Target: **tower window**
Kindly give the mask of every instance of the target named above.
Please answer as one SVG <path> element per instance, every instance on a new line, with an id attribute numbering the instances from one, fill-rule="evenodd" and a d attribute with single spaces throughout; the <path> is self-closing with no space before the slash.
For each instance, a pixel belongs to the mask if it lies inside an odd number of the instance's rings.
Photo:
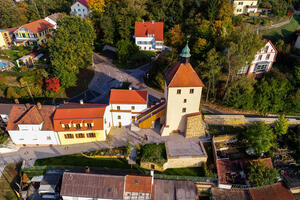
<path id="1" fill-rule="evenodd" d="M 120 110 L 120 106 L 117 106 L 117 110 Z"/>
<path id="2" fill-rule="evenodd" d="M 177 94 L 181 94 L 181 89 L 177 89 Z"/>
<path id="3" fill-rule="evenodd" d="M 194 89 L 190 89 L 190 94 L 193 94 L 194 93 Z"/>
<path id="4" fill-rule="evenodd" d="M 182 112 L 185 113 L 186 112 L 186 108 L 182 108 Z"/>
<path id="5" fill-rule="evenodd" d="M 188 102 L 187 101 L 187 99 L 184 99 L 184 103 Z"/>

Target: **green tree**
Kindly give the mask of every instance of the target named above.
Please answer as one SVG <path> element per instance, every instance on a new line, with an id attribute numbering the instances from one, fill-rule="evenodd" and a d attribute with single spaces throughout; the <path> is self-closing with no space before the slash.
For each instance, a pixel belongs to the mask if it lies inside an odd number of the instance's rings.
<path id="1" fill-rule="evenodd" d="M 257 187 L 259 186 L 270 185 L 276 182 L 279 175 L 276 169 L 272 168 L 270 168 L 263 162 L 259 160 L 258 161 L 254 161 L 249 163 L 246 167 L 246 174 L 247 178 L 251 184 L 252 185 Z"/>
<path id="2" fill-rule="evenodd" d="M 16 7 L 13 1 L 14 0 L 0 0 L 0 17 L 1 15 L 0 24 L 0 28 L 8 28 L 13 27 L 19 25 L 18 22 L 18 15 L 16 12 Z"/>
<path id="3" fill-rule="evenodd" d="M 218 12 L 218 0 L 212 0 L 208 1 L 208 18 L 210 21 L 214 21 L 216 19 Z"/>
<path id="4" fill-rule="evenodd" d="M 284 114 L 283 114 L 279 116 L 278 119 L 275 123 L 274 129 L 274 133 L 278 136 L 279 136 L 283 135 L 287 133 L 289 127 L 288 120 L 289 119 L 286 119 Z"/>
<path id="5" fill-rule="evenodd" d="M 132 43 L 128 40 L 119 40 L 117 44 L 117 52 L 119 60 L 122 63 L 126 63 L 129 57 L 138 51 L 138 47 L 134 44 Z"/>
<path id="6" fill-rule="evenodd" d="M 294 74 L 295 72 L 295 76 L 298 82 L 299 81 L 300 83 L 300 64 L 299 64 L 295 66 L 295 71 Z"/>
<path id="7" fill-rule="evenodd" d="M 60 81 L 62 87 L 67 88 L 76 84 L 76 75 L 79 71 L 79 68 L 85 68 L 90 65 L 91 65 L 92 61 L 93 45 L 95 37 L 95 33 L 94 29 L 90 23 L 86 20 L 76 16 L 67 16 L 58 21 L 59 29 L 54 33 L 55 37 L 49 39 L 48 45 L 50 56 L 51 63 L 54 67 L 54 74 Z"/>
<path id="8" fill-rule="evenodd" d="M 246 131 L 241 134 L 241 141 L 245 142 L 246 145 L 250 148 L 255 150 L 256 154 L 258 154 L 258 155 L 262 153 L 268 152 L 271 147 L 273 146 L 274 138 L 274 134 L 271 127 L 263 122 L 254 122 L 254 123 L 247 127 Z"/>

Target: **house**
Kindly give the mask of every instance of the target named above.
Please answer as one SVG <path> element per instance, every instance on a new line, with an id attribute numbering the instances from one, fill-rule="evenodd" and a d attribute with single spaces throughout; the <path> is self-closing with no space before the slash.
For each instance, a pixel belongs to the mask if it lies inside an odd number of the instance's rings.
<path id="1" fill-rule="evenodd" d="M 50 23 L 44 19 L 42 19 L 23 25 L 18 28 L 13 32 L 15 37 L 14 43 L 18 46 L 42 45 L 43 44 L 47 43 L 48 38 L 51 37 L 53 31 L 54 25 Z"/>
<path id="2" fill-rule="evenodd" d="M 19 67 L 20 63 L 21 64 L 29 66 L 32 65 L 40 59 L 43 55 L 42 53 L 34 52 L 31 53 L 20 58 L 16 60 L 16 61 Z"/>
<path id="3" fill-rule="evenodd" d="M 140 114 L 147 109 L 148 98 L 148 94 L 147 91 L 139 90 L 135 90 L 111 89 L 109 102 L 111 111 L 110 109 L 112 120 L 112 125 L 116 127 L 128 126 L 133 122 L 136 120 L 136 116 Z"/>
<path id="4" fill-rule="evenodd" d="M 213 187 L 212 189 L 211 187 L 212 200 L 251 200 L 250 196 L 249 191 L 248 189 L 242 189 L 238 188 L 230 189 L 223 189 L 215 187 Z"/>
<path id="5" fill-rule="evenodd" d="M 9 31 L 5 30 L 0 30 L 0 49 L 4 49 L 9 48 L 12 44 L 12 38 L 10 36 Z"/>
<path id="6" fill-rule="evenodd" d="M 104 175 L 100 174 L 80 173 L 68 172 L 64 172 L 62 180 L 61 190 L 60 194 L 63 200 L 91 199 L 96 200 L 119 199 L 117 200 L 123 199 L 125 178 L 124 176 Z"/>
<path id="7" fill-rule="evenodd" d="M 297 39 L 295 44 L 295 48 L 299 50 L 300 50 L 300 33 L 297 33 Z"/>
<path id="8" fill-rule="evenodd" d="M 195 71 L 189 62 L 190 54 L 190 50 L 187 44 L 182 51 L 181 55 L 181 61 L 176 64 L 165 72 L 165 88 L 164 95 L 167 102 L 166 117 L 166 121 L 162 130 L 161 135 L 166 136 L 173 132 L 185 132 L 186 128 L 186 115 L 193 113 L 199 113 L 200 104 L 202 89 L 204 85 Z"/>
<path id="9" fill-rule="evenodd" d="M 62 177 L 62 173 L 58 172 L 53 172 L 49 171 L 44 175 L 43 176 L 39 186 L 38 191 L 39 195 L 43 198 L 56 197 L 58 200 L 59 196 L 59 188 Z"/>
<path id="10" fill-rule="evenodd" d="M 127 175 L 125 177 L 125 186 L 124 200 L 133 200 L 131 199 L 140 200 L 152 200 L 154 189 L 154 181 L 153 176 Z"/>
<path id="11" fill-rule="evenodd" d="M 60 143 L 58 136 L 54 129 L 52 122 L 52 118 L 56 108 L 56 106 L 41 105 L 39 102 L 37 105 L 33 105 L 25 104 L 27 105 L 19 104 L 14 104 L 10 112 L 8 121 L 6 129 L 8 132 L 12 141 L 17 145 L 24 145 L 22 146 L 31 145 L 59 145 Z"/>
<path id="12" fill-rule="evenodd" d="M 82 102 L 81 100 L 80 104 L 74 103 L 69 103 L 58 106 L 55 112 L 53 119 L 54 129 L 57 133 L 59 138 L 62 145 L 82 143 L 100 141 L 104 141 L 109 133 L 112 125 L 111 122 L 111 117 L 109 111 L 109 106 L 101 104 L 87 104 Z"/>
<path id="13" fill-rule="evenodd" d="M 278 184 L 269 185 L 261 187 L 255 188 L 250 188 L 249 191 L 251 198 L 251 200 L 262 200 L 266 199 L 275 200 L 294 200 L 296 199 L 291 192 L 280 183 L 276 183 Z"/>
<path id="14" fill-rule="evenodd" d="M 139 48 L 141 50 L 148 50 L 159 51 L 163 50 L 163 26 L 164 26 L 163 22 L 156 22 L 154 21 L 150 22 L 146 22 L 142 21 L 144 22 L 135 22 L 135 31 L 134 35 L 135 39 L 135 43 Z"/>
<path id="15" fill-rule="evenodd" d="M 1 120 L 6 124 L 8 123 L 9 115 L 12 108 L 14 104 L 0 104 L 0 120 Z"/>
<path id="16" fill-rule="evenodd" d="M 258 1 L 256 0 L 234 0 L 232 1 L 233 7 L 233 13 L 234 15 L 249 14 L 257 13 L 258 11 Z"/>
<path id="17" fill-rule="evenodd" d="M 78 16 L 84 18 L 89 15 L 89 9 L 88 11 L 89 5 L 88 7 L 89 0 L 79 0 L 75 2 L 71 7 L 71 14 L 77 15 Z"/>
<path id="18" fill-rule="evenodd" d="M 57 21 L 63 17 L 63 14 L 61 13 L 55 13 L 53 14 L 52 14 L 46 17 L 45 20 L 52 24 L 53 25 L 55 26 L 52 28 L 57 29 Z"/>
<path id="19" fill-rule="evenodd" d="M 270 71 L 271 68 L 276 59 L 277 53 L 277 51 L 275 47 L 270 40 L 269 40 L 261 50 L 257 52 L 254 58 L 254 59 L 249 66 L 247 66 L 241 69 L 240 74 L 255 75 L 256 77 L 260 77 L 265 73 L 269 71 Z"/>

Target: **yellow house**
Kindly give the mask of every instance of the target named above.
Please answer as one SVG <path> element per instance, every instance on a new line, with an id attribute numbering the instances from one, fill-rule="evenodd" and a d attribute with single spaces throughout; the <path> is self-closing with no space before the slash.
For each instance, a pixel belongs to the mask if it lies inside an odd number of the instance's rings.
<path id="1" fill-rule="evenodd" d="M 10 47 L 12 43 L 11 38 L 9 32 L 10 31 L 4 30 L 0 30 L 0 48 L 6 48 Z"/>
<path id="2" fill-rule="evenodd" d="M 257 13 L 258 9 L 258 1 L 256 0 L 233 0 L 233 13 L 234 15 L 249 14 Z"/>
<path id="3" fill-rule="evenodd" d="M 54 128 L 58 135 L 61 144 L 63 145 L 83 143 L 89 142 L 104 141 L 109 133 L 111 126 L 111 122 L 109 112 L 109 107 L 105 105 L 99 104 L 74 104 L 69 103 L 67 104 L 62 104 L 57 108 L 53 118 Z"/>
<path id="4" fill-rule="evenodd" d="M 54 25 L 43 19 L 41 19 L 21 26 L 16 30 L 14 31 L 15 41 L 14 41 L 17 46 L 21 46 L 40 45 L 47 43 L 48 38 L 52 36 Z"/>

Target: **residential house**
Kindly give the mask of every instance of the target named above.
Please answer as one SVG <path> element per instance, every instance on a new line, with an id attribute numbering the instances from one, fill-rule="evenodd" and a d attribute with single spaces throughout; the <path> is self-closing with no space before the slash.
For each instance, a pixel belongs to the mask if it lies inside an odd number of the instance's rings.
<path id="1" fill-rule="evenodd" d="M 233 13 L 234 15 L 249 14 L 257 13 L 258 11 L 258 0 L 232 0 L 233 8 Z"/>
<path id="2" fill-rule="evenodd" d="M 111 116 L 109 112 L 109 106 L 101 104 L 87 104 L 82 102 L 80 104 L 74 103 L 69 103 L 58 106 L 53 117 L 54 129 L 57 133 L 60 141 L 62 145 L 82 143 L 100 141 L 104 141 L 109 133 L 111 126 Z"/>
<path id="3" fill-rule="evenodd" d="M 109 102 L 111 111 L 110 109 L 112 120 L 112 125 L 116 127 L 128 126 L 133 122 L 136 120 L 136 116 L 140 114 L 147 109 L 148 98 L 148 94 L 147 91 L 137 90 L 111 89 Z"/>
<path id="4" fill-rule="evenodd" d="M 154 180 L 153 176 L 130 175 L 129 175 L 126 175 L 125 177 L 125 181 L 124 198 L 122 199 L 126 200 L 130 200 L 134 199 L 135 200 L 151 200 L 153 199 L 154 185 Z"/>
<path id="5" fill-rule="evenodd" d="M 164 127 L 163 127 L 161 135 L 166 136 L 173 132 L 185 132 L 186 128 L 186 115 L 193 113 L 199 113 L 200 104 L 202 89 L 204 85 L 195 71 L 189 62 L 190 54 L 190 50 L 187 44 L 182 51 L 181 55 L 181 61 L 176 64 L 165 72 L 165 87 L 164 96 L 167 101 L 166 120 Z"/>
<path id="6" fill-rule="evenodd" d="M 297 39 L 295 44 L 295 48 L 299 50 L 300 50 L 300 33 L 297 33 Z"/>
<path id="7" fill-rule="evenodd" d="M 0 30 L 0 49 L 4 49 L 9 48 L 12 44 L 12 38 L 10 36 L 9 31 L 5 30 Z"/>
<path id="8" fill-rule="evenodd" d="M 134 35 L 135 39 L 135 43 L 140 49 L 141 50 L 148 50 L 159 51 L 163 50 L 163 34 L 164 34 L 163 30 L 163 26 L 164 26 L 163 22 L 156 22 L 154 21 L 150 22 L 146 22 L 142 21 L 144 22 L 135 22 L 135 31 Z"/>
<path id="9" fill-rule="evenodd" d="M 6 129 L 8 132 L 12 141 L 18 145 L 59 145 L 60 143 L 58 136 L 54 129 L 52 122 L 52 118 L 56 108 L 56 106 L 41 105 L 39 102 L 37 105 L 33 105 L 25 104 L 27 105 L 19 104 L 14 104 L 10 112 L 8 121 Z"/>
<path id="10" fill-rule="evenodd" d="M 51 37 L 53 31 L 54 25 L 50 23 L 44 19 L 41 19 L 36 21 L 21 26 L 16 30 L 14 32 L 15 39 L 14 42 L 17 46 L 21 45 L 25 46 L 36 45 L 41 45 L 47 43 L 48 38 Z"/>
<path id="11" fill-rule="evenodd" d="M 261 200 L 265 199 L 276 200 L 296 200 L 291 191 L 290 191 L 280 183 L 276 183 L 278 184 L 269 185 L 261 187 L 254 188 L 250 188 L 249 191 L 251 198 L 251 200 Z"/>
<path id="12" fill-rule="evenodd" d="M 244 67 L 240 72 L 240 74 L 245 74 L 250 75 L 254 74 L 256 77 L 260 77 L 265 73 L 269 71 L 270 71 L 271 68 L 276 59 L 277 53 L 277 51 L 275 47 L 270 40 L 269 40 L 261 50 L 257 52 L 254 58 L 254 59 L 249 66 Z"/>
<path id="13" fill-rule="evenodd" d="M 6 124 L 8 123 L 9 115 L 12 108 L 14 104 L 0 104 L 0 120 L 4 122 Z"/>
<path id="14" fill-rule="evenodd" d="M 32 65 L 40 59 L 43 55 L 42 53 L 34 52 L 31 53 L 20 58 L 16 60 L 16 61 L 19 67 L 20 63 L 21 64 L 29 66 Z"/>
<path id="15" fill-rule="evenodd" d="M 55 13 L 53 14 L 52 14 L 46 17 L 45 20 L 54 25 L 54 27 L 52 28 L 57 29 L 57 21 L 63 17 L 63 14 L 61 13 Z"/>
<path id="16" fill-rule="evenodd" d="M 89 0 L 79 0 L 75 2 L 71 7 L 71 14 L 74 14 L 80 17 L 84 18 L 89 15 L 89 5 L 88 7 Z"/>

